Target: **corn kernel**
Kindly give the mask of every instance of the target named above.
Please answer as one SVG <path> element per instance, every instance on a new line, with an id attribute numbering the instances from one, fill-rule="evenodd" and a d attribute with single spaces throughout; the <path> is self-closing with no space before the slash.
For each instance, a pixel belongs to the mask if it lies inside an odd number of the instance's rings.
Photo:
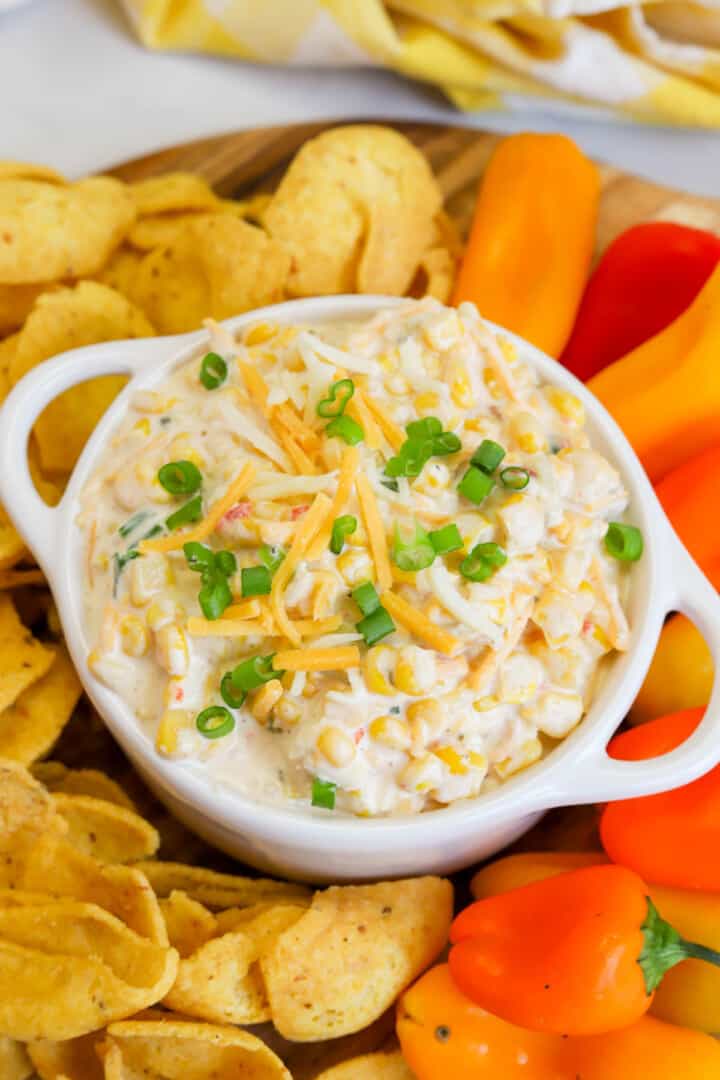
<path id="1" fill-rule="evenodd" d="M 445 717 L 442 709 L 436 700 L 426 699 L 422 701 L 410 704 L 407 709 L 407 717 L 414 747 L 418 748 L 426 746 L 439 736 L 445 727 Z"/>
<path id="2" fill-rule="evenodd" d="M 251 327 L 245 332 L 244 339 L 244 344 L 249 347 L 266 343 L 274 337 L 277 332 L 277 326 L 266 323 L 258 323 Z"/>
<path id="3" fill-rule="evenodd" d="M 488 761 L 485 755 L 475 751 L 469 751 L 467 756 L 472 767 L 483 771 L 487 771 L 488 765 Z"/>
<path id="4" fill-rule="evenodd" d="M 511 364 L 515 363 L 517 360 L 517 349 L 514 343 L 508 339 L 501 336 L 498 339 L 499 346 L 502 353 L 507 362 Z"/>
<path id="5" fill-rule="evenodd" d="M 367 551 L 360 549 L 352 549 L 344 552 L 337 558 L 335 566 L 347 586 L 354 586 L 371 579 L 373 575 L 373 566 Z"/>
<path id="6" fill-rule="evenodd" d="M 503 387 L 491 369 L 486 368 L 483 374 L 483 378 L 486 386 L 491 396 L 497 400 L 503 397 L 504 393 Z"/>
<path id="7" fill-rule="evenodd" d="M 369 726 L 369 733 L 372 738 L 383 745 L 393 749 L 406 750 L 410 747 L 411 741 L 407 724 L 402 718 L 392 715 L 384 715 L 374 719 Z"/>
<path id="8" fill-rule="evenodd" d="M 395 651 L 387 646 L 380 645 L 370 648 L 367 652 L 365 660 L 365 679 L 368 687 L 372 692 L 389 696 L 394 696 L 394 690 L 390 682 L 390 675 L 395 663 Z"/>
<path id="9" fill-rule="evenodd" d="M 436 667 L 434 654 L 426 650 L 422 650 L 415 646 L 405 646 L 399 651 L 394 675 L 394 682 L 397 689 L 404 693 L 417 696 L 427 693 L 434 683 L 436 678 Z"/>
<path id="10" fill-rule="evenodd" d="M 593 629 L 592 634 L 593 638 L 599 643 L 605 652 L 609 652 L 613 649 L 613 645 L 602 627 L 596 624 Z"/>
<path id="11" fill-rule="evenodd" d="M 150 435 L 151 431 L 151 425 L 150 421 L 147 417 L 143 417 L 134 424 L 133 429 L 146 437 Z"/>
<path id="12" fill-rule="evenodd" d="M 353 740 L 348 734 L 338 727 L 329 726 L 323 729 L 317 740 L 317 747 L 320 752 L 331 765 L 337 768 L 347 767 L 353 760 L 356 753 L 356 748 Z"/>
<path id="13" fill-rule="evenodd" d="M 273 679 L 265 684 L 254 694 L 250 708 L 251 713 L 258 723 L 264 724 L 283 695 L 282 682 L 278 679 Z"/>
<path id="14" fill-rule="evenodd" d="M 538 738 L 532 738 L 525 741 L 515 754 L 495 764 L 494 769 L 503 780 L 521 771 L 540 759 L 542 755 L 542 744 Z"/>
<path id="15" fill-rule="evenodd" d="M 473 703 L 473 708 L 478 712 L 482 713 L 497 708 L 500 703 L 499 698 L 495 695 L 488 695 L 477 699 Z"/>
<path id="16" fill-rule="evenodd" d="M 186 675 L 189 663 L 189 651 L 185 632 L 176 624 L 169 624 L 160 628 L 155 634 L 156 654 L 157 661 L 169 675 Z"/>
<path id="17" fill-rule="evenodd" d="M 414 404 L 416 409 L 420 415 L 425 415 L 433 410 L 437 409 L 439 402 L 439 398 L 436 392 L 426 391 L 416 396 Z"/>
<path id="18" fill-rule="evenodd" d="M 120 633 L 122 648 L 127 655 L 137 658 L 145 655 L 149 646 L 149 635 L 145 624 L 136 616 L 126 616 L 120 622 Z"/>
<path id="19" fill-rule="evenodd" d="M 177 614 L 176 607 L 168 597 L 160 597 L 149 604 L 146 613 L 146 624 L 150 630 L 155 631 L 173 621 Z"/>
<path id="20" fill-rule="evenodd" d="M 168 710 L 163 715 L 159 723 L 156 735 L 155 745 L 159 753 L 169 756 L 177 752 L 179 740 L 179 734 L 181 730 L 189 728 L 191 724 L 191 715 L 183 710 Z"/>
<path id="21" fill-rule="evenodd" d="M 560 415 L 580 427 L 584 426 L 585 420 L 585 409 L 583 403 L 573 394 L 556 387 L 548 387 L 545 392 L 547 399 Z"/>
<path id="22" fill-rule="evenodd" d="M 279 721 L 288 727 L 296 725 L 300 719 L 301 715 L 301 710 L 298 704 L 284 694 L 274 706 L 274 714 Z"/>
<path id="23" fill-rule="evenodd" d="M 510 425 L 511 433 L 520 449 L 527 453 L 537 453 L 546 451 L 548 447 L 546 436 L 539 422 L 534 415 L 528 412 L 520 412 L 512 418 Z"/>
<path id="24" fill-rule="evenodd" d="M 131 602 L 137 607 L 141 607 L 148 603 L 155 595 L 166 587 L 169 582 L 169 564 L 167 558 L 159 552 L 151 552 L 141 558 L 133 561 L 130 568 L 130 582 L 129 589 Z"/>
<path id="25" fill-rule="evenodd" d="M 473 403 L 473 396 L 470 381 L 466 373 L 463 372 L 456 375 L 451 384 L 450 391 L 451 397 L 454 404 L 461 408 L 470 408 Z"/>
<path id="26" fill-rule="evenodd" d="M 467 766 L 454 748 L 450 746 L 444 746 L 433 749 L 433 753 L 445 763 L 452 775 L 463 775 L 467 774 L 468 770 Z"/>

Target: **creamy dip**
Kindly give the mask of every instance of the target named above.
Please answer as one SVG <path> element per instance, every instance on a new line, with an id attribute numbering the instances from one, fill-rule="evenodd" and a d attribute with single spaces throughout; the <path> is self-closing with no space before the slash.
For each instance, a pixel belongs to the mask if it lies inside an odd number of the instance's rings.
<path id="1" fill-rule="evenodd" d="M 159 752 L 261 801 L 319 807 L 365 815 L 413 813 L 475 797 L 536 762 L 578 725 L 589 707 L 601 657 L 627 647 L 629 634 L 622 601 L 623 567 L 604 543 L 609 524 L 625 512 L 628 499 L 617 471 L 589 444 L 581 402 L 564 390 L 540 382 L 509 341 L 491 331 L 470 304 L 455 311 L 424 300 L 390 308 L 365 323 L 309 327 L 256 324 L 234 337 L 212 324 L 209 346 L 154 389 L 137 393 L 84 491 L 79 523 L 86 539 L 86 619 L 93 646 L 90 669 L 131 707 Z"/>

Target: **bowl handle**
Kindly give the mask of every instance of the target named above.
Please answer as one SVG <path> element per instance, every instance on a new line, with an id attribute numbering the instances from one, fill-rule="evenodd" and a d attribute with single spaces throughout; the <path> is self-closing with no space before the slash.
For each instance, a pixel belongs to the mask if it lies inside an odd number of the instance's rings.
<path id="1" fill-rule="evenodd" d="M 605 749 L 599 754 L 592 749 L 572 767 L 572 798 L 553 798 L 553 806 L 577 802 L 577 790 L 583 791 L 582 802 L 603 802 L 657 793 L 689 783 L 716 765 L 720 757 L 720 597 L 671 529 L 664 530 L 669 549 L 665 565 L 672 568 L 673 578 L 667 591 L 666 610 L 683 612 L 695 623 L 709 646 L 714 664 L 714 680 L 711 698 L 701 722 L 691 736 L 675 749 L 663 755 L 642 761 L 625 761 L 609 757 Z"/>
<path id="2" fill-rule="evenodd" d="M 47 505 L 38 494 L 31 476 L 27 459 L 27 446 L 30 433 L 38 417 L 47 405 L 64 391 L 78 384 L 103 375 L 116 374 L 134 375 L 177 351 L 179 340 L 175 338 L 123 341 L 75 349 L 39 365 L 21 379 L 8 396 L 0 410 L 0 498 L 15 527 L 37 558 L 39 564 L 48 578 L 52 580 L 55 561 L 59 553 L 56 538 L 63 500 L 54 508 Z"/>

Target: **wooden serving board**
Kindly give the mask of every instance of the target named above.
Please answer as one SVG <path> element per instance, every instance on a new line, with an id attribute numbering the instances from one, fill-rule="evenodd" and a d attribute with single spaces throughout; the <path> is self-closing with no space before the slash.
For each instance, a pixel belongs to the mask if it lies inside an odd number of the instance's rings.
<path id="1" fill-rule="evenodd" d="M 117 166 L 112 172 L 124 180 L 138 180 L 173 170 L 185 170 L 199 173 L 223 196 L 244 196 L 257 191 L 273 191 L 295 151 L 309 138 L 344 122 L 337 121 L 260 128 L 201 140 L 174 147 Z M 609 166 L 601 165 L 603 187 L 599 222 L 597 252 L 601 252 L 623 230 L 642 221 L 659 218 L 676 221 L 720 232 L 720 200 L 699 197 L 658 185 Z M 469 227 L 477 184 L 490 155 L 502 136 L 464 128 L 434 124 L 388 122 L 389 126 L 403 133 L 426 154 L 438 179 L 446 199 L 446 208 L 464 235 Z"/>

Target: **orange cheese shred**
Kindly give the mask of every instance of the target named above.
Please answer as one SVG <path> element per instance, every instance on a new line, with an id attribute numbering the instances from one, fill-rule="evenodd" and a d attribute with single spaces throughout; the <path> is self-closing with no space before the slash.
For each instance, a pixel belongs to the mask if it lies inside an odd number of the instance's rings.
<path id="1" fill-rule="evenodd" d="M 367 533 L 378 584 L 382 590 L 388 590 L 392 584 L 392 572 L 388 552 L 386 534 L 374 494 L 367 476 L 359 471 L 356 477 L 356 488 L 364 524 Z"/>
<path id="2" fill-rule="evenodd" d="M 319 471 L 302 447 L 276 416 L 271 415 L 269 422 L 274 434 L 291 460 L 297 475 L 317 475 Z"/>
<path id="3" fill-rule="evenodd" d="M 462 644 L 459 639 L 447 631 L 437 626 L 424 614 L 400 596 L 389 591 L 384 591 L 380 597 L 380 601 L 394 620 L 402 625 L 421 641 L 444 654 L 453 654 Z"/>
<path id="4" fill-rule="evenodd" d="M 204 540 L 213 532 L 220 521 L 248 490 L 257 471 L 252 463 L 248 462 L 230 484 L 225 493 L 211 505 L 205 518 L 193 528 L 186 532 L 176 533 L 156 539 L 142 541 L 139 547 L 140 553 L 155 552 L 168 552 L 181 549 L 185 543 Z"/>
<path id="5" fill-rule="evenodd" d="M 389 444 L 397 452 L 406 440 L 407 437 L 404 431 L 397 425 L 390 418 L 374 400 L 361 389 L 356 390 L 356 394 L 360 397 L 370 413 L 372 413 Z"/>
<path id="6" fill-rule="evenodd" d="M 350 645 L 331 648 L 318 648 L 298 649 L 283 651 L 276 653 L 273 659 L 273 668 L 278 671 L 329 671 L 346 670 L 360 665 L 360 655 L 358 647 Z"/>
<path id="7" fill-rule="evenodd" d="M 320 492 L 315 498 L 309 510 L 299 521 L 299 525 L 287 554 L 274 576 L 272 584 L 270 601 L 272 613 L 278 630 L 294 644 L 300 645 L 301 636 L 294 628 L 292 621 L 288 618 L 284 604 L 284 591 L 297 565 L 305 556 L 310 545 L 327 514 L 332 504 L 328 496 Z"/>
<path id="8" fill-rule="evenodd" d="M 267 399 L 269 392 L 267 384 L 257 368 L 245 361 L 238 361 L 238 366 L 246 388 L 251 399 L 258 409 L 265 415 L 267 415 Z"/>
<path id="9" fill-rule="evenodd" d="M 360 458 L 358 448 L 350 445 L 344 452 L 341 463 L 336 492 L 325 521 L 319 530 L 316 537 L 308 550 L 308 559 L 314 560 L 319 558 L 328 546 L 334 521 L 343 511 L 349 498 L 355 476 L 358 471 Z"/>

